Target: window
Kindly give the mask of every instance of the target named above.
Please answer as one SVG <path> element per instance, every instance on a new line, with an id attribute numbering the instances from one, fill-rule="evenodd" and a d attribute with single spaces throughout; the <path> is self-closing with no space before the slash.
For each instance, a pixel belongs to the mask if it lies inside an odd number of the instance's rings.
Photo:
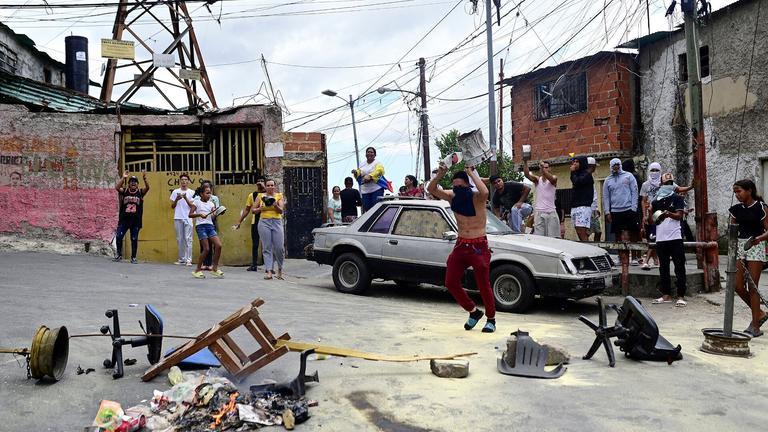
<path id="1" fill-rule="evenodd" d="M 452 230 L 448 223 L 439 211 L 435 210 L 421 209 L 404 209 L 400 215 L 393 231 L 394 235 L 428 238 L 437 239 L 442 239 L 445 232 Z"/>
<path id="2" fill-rule="evenodd" d="M 17 54 L 9 47 L 5 43 L 0 42 L 0 70 L 7 72 L 11 74 L 15 74 L 17 65 Z"/>
<path id="3" fill-rule="evenodd" d="M 699 50 L 699 56 L 700 78 L 706 77 L 710 75 L 709 52 L 708 46 L 702 46 Z M 687 55 L 686 53 L 678 55 L 678 63 L 679 77 L 681 82 L 688 82 Z"/>
<path id="4" fill-rule="evenodd" d="M 44 82 L 50 84 L 52 81 L 52 74 L 50 69 L 44 68 L 43 72 L 44 74 Z"/>
<path id="5" fill-rule="evenodd" d="M 535 118 L 538 120 L 543 120 L 555 117 L 586 111 L 587 107 L 587 86 L 586 73 L 584 72 L 575 75 L 561 76 L 556 80 L 536 85 L 534 89 L 535 93 L 534 97 L 535 105 Z"/>
<path id="6" fill-rule="evenodd" d="M 387 234 L 396 214 L 397 214 L 398 207 L 390 206 L 382 213 L 369 231 L 372 233 L 376 233 Z"/>

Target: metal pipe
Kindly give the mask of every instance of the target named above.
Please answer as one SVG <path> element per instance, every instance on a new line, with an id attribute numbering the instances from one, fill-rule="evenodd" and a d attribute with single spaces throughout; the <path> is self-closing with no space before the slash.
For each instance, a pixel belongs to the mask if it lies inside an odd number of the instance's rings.
<path id="1" fill-rule="evenodd" d="M 734 305 L 734 296 L 736 267 L 736 263 L 738 248 L 737 236 L 738 230 L 738 224 L 730 224 L 728 234 L 728 264 L 726 272 L 726 290 L 725 295 L 724 318 L 723 333 L 725 337 L 732 337 L 732 332 Z"/>
<path id="2" fill-rule="evenodd" d="M 186 336 L 172 335 L 167 335 L 136 333 L 121 333 L 120 336 L 138 337 L 140 336 L 144 337 L 165 338 L 185 339 L 192 340 L 196 340 L 197 337 Z M 71 338 L 94 337 L 107 337 L 112 336 L 109 334 L 94 333 L 90 334 L 77 334 L 68 336 Z"/>
<path id="3" fill-rule="evenodd" d="M 625 250 L 639 250 L 643 251 L 649 248 L 655 248 L 657 243 L 629 242 L 585 242 L 585 243 L 606 249 Z M 719 246 L 717 242 L 712 241 L 710 242 L 683 242 L 684 247 L 690 249 L 701 248 L 705 249 L 718 248 Z"/>

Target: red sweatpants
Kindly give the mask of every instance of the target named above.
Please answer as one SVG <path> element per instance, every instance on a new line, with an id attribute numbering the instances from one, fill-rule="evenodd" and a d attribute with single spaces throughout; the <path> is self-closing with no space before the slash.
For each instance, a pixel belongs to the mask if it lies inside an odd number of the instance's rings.
<path id="1" fill-rule="evenodd" d="M 454 249 L 448 257 L 445 280 L 445 285 L 461 307 L 468 312 L 475 308 L 475 304 L 462 287 L 461 280 L 467 267 L 473 267 L 475 279 L 483 301 L 486 316 L 491 319 L 495 318 L 495 300 L 490 286 L 489 271 L 491 253 L 489 249 L 486 236 L 481 238 L 469 239 L 458 238 Z"/>

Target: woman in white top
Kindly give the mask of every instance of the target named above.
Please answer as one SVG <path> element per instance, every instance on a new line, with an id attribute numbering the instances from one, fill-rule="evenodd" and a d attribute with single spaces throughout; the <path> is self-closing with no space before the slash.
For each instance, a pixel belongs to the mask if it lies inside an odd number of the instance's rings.
<path id="1" fill-rule="evenodd" d="M 332 197 L 329 199 L 327 207 L 328 217 L 328 222 L 335 225 L 339 225 L 342 223 L 341 208 L 341 201 L 340 194 L 341 190 L 339 186 L 334 186 L 332 189 Z"/>
<path id="2" fill-rule="evenodd" d="M 200 279 L 205 278 L 202 268 L 204 262 L 211 249 L 211 243 L 215 248 L 211 272 L 211 276 L 219 278 L 225 274 L 217 268 L 221 254 L 221 242 L 216 231 L 214 223 L 216 216 L 216 206 L 211 198 L 212 194 L 210 185 L 202 186 L 198 197 L 192 202 L 185 197 L 190 208 L 189 213 L 190 218 L 197 219 L 195 228 L 202 248 L 202 251 L 198 261 L 196 270 L 192 273 L 194 277 Z"/>
<path id="3" fill-rule="evenodd" d="M 384 187 L 379 182 L 380 178 L 385 174 L 384 166 L 376 161 L 376 150 L 372 147 L 366 148 L 366 163 L 357 169 L 352 171 L 353 176 L 355 176 L 360 184 L 360 190 L 362 197 L 362 211 L 364 212 L 373 207 L 376 203 L 379 197 L 383 196 L 384 192 Z"/>

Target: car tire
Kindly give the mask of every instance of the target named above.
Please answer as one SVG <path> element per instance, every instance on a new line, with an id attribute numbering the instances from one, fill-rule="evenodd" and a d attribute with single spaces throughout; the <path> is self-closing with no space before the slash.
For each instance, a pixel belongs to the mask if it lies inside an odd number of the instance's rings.
<path id="1" fill-rule="evenodd" d="M 332 275 L 335 286 L 339 292 L 358 295 L 362 294 L 370 287 L 371 281 L 371 276 L 366 263 L 362 257 L 355 253 L 342 253 L 335 261 L 333 267 Z"/>
<path id="2" fill-rule="evenodd" d="M 495 300 L 496 309 L 500 311 L 522 313 L 528 310 L 531 306 L 535 297 L 535 289 L 533 281 L 529 274 L 524 269 L 512 264 L 503 264 L 494 268 L 490 273 L 490 279 L 492 292 Z"/>

